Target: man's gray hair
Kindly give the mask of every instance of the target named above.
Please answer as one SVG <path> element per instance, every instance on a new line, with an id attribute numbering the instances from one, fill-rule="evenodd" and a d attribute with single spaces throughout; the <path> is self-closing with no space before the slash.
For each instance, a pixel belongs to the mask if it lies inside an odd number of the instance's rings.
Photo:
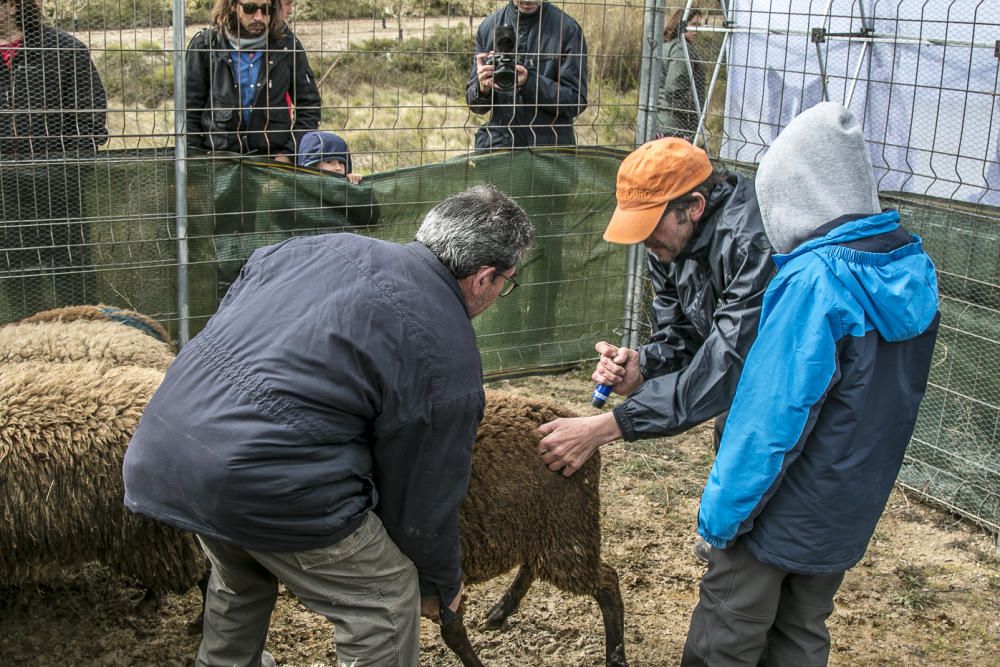
<path id="1" fill-rule="evenodd" d="M 457 280 L 475 273 L 480 267 L 487 266 L 505 271 L 517 265 L 532 244 L 534 232 L 532 225 L 523 209 L 506 194 L 489 185 L 480 185 L 448 197 L 432 208 L 426 215 L 416 235 L 416 241 L 427 247 L 449 270 Z"/>

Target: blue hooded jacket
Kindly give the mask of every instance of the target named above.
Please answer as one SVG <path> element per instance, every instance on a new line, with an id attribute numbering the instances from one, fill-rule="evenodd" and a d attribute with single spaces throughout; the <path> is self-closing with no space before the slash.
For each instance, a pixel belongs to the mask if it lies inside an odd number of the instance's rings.
<path id="1" fill-rule="evenodd" d="M 347 175 L 353 172 L 349 148 L 345 140 L 335 133 L 314 131 L 305 134 L 301 142 L 297 159 L 298 166 L 312 167 L 323 161 L 334 160 L 342 162 L 345 166 Z"/>
<path id="2" fill-rule="evenodd" d="M 740 536 L 751 553 L 762 563 L 800 574 L 826 574 L 847 570 L 862 558 L 900 468 L 926 386 L 939 322 L 937 281 L 933 264 L 918 238 L 901 229 L 896 210 L 870 215 L 843 215 L 805 235 L 779 218 L 768 219 L 768 197 L 784 197 L 792 191 L 768 192 L 768 170 L 762 162 L 756 185 L 771 240 L 782 253 L 773 257 L 779 269 L 765 293 L 758 336 L 747 357 L 715 463 L 711 470 L 699 510 L 699 533 L 716 548 L 727 548 Z M 803 135 L 828 152 L 831 145 L 811 130 Z M 794 197 L 803 208 L 817 203 L 800 191 Z"/>

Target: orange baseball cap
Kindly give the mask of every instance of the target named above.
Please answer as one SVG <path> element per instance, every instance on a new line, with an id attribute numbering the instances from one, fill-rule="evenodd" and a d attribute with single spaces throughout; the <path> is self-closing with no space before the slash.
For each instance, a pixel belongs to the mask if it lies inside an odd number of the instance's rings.
<path id="1" fill-rule="evenodd" d="M 670 201 L 693 190 L 711 175 L 713 168 L 705 151 L 680 138 L 669 137 L 645 143 L 627 156 L 618 169 L 616 188 L 617 207 L 603 236 L 607 242 L 622 244 L 631 244 L 643 241 L 653 232 Z"/>

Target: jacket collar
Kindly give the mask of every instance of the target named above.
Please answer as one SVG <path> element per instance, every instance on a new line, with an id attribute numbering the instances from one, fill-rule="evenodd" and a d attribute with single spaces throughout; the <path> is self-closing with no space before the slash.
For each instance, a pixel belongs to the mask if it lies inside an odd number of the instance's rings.
<path id="1" fill-rule="evenodd" d="M 509 25 L 519 32 L 523 32 L 529 30 L 540 22 L 546 3 L 544 2 L 540 3 L 538 11 L 533 14 L 527 15 L 521 14 L 514 5 L 512 1 L 508 1 L 507 5 L 501 18 L 501 23 Z"/>
<path id="2" fill-rule="evenodd" d="M 231 45 L 225 33 L 214 26 L 209 28 L 210 32 L 209 46 L 213 51 L 218 50 L 224 52 L 232 50 Z M 269 45 L 264 51 L 273 52 L 286 50 L 290 50 L 295 48 L 294 36 L 290 29 L 286 27 L 284 35 L 279 40 L 276 44 Z"/>
<path id="3" fill-rule="evenodd" d="M 465 301 L 457 280 L 437 257 L 425 246 L 416 241 L 406 244 L 406 248 L 417 255 L 422 260 L 448 285 L 465 308 Z"/>

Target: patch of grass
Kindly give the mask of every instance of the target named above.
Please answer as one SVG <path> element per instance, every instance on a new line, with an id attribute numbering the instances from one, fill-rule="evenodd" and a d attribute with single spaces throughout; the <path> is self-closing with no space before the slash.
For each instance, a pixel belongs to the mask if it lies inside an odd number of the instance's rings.
<path id="1" fill-rule="evenodd" d="M 642 34 L 644 3 L 640 0 L 627 0 L 613 10 L 599 3 L 568 0 L 560 5 L 565 11 L 579 22 L 583 30 L 588 48 L 588 63 L 591 83 L 599 80 L 608 82 L 617 93 L 635 91 L 638 87 L 641 68 L 643 43 Z"/>
<path id="2" fill-rule="evenodd" d="M 927 568 L 904 561 L 893 570 L 899 581 L 899 588 L 894 592 L 892 600 L 897 605 L 914 612 L 921 612 L 938 605 L 937 592 L 928 586 Z"/>
<path id="3" fill-rule="evenodd" d="M 392 39 L 372 39 L 351 45 L 347 51 L 314 58 L 311 63 L 318 77 L 324 77 L 322 93 L 326 96 L 328 92 L 336 98 L 361 87 L 376 86 L 423 93 L 434 92 L 444 94 L 459 90 L 464 96 L 465 83 L 469 74 L 474 44 L 467 30 L 459 25 L 451 28 L 437 27 L 422 36 L 405 39 L 402 43 Z"/>
<path id="4" fill-rule="evenodd" d="M 154 108 L 163 102 L 172 98 L 174 89 L 172 57 L 157 42 L 143 41 L 134 49 L 114 44 L 97 54 L 95 65 L 100 75 L 108 96 L 121 102 L 123 106 L 139 104 L 148 109 Z"/>
<path id="5" fill-rule="evenodd" d="M 638 480 L 652 480 L 663 481 L 669 473 L 669 468 L 665 462 L 654 456 L 642 454 L 637 452 L 630 452 L 627 459 L 617 467 L 620 473 Z"/>

